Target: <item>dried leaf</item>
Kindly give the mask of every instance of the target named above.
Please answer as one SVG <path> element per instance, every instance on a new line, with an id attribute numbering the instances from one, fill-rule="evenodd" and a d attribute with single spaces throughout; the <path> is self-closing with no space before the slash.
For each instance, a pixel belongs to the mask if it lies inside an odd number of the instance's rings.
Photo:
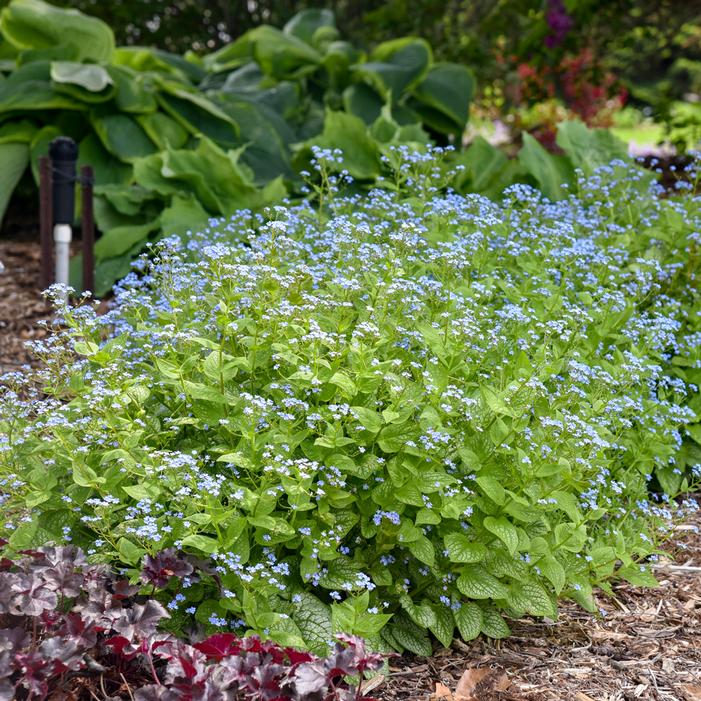
<path id="1" fill-rule="evenodd" d="M 681 687 L 684 695 L 685 701 L 701 701 L 701 685 L 690 684 L 686 684 Z"/>
<path id="2" fill-rule="evenodd" d="M 455 695 L 455 701 L 479 701 L 477 694 L 477 688 L 483 680 L 491 674 L 492 670 L 484 668 L 465 669 L 457 685 Z"/>
<path id="3" fill-rule="evenodd" d="M 453 695 L 449 688 L 443 684 L 439 682 L 436 683 L 435 691 L 431 698 L 431 701 L 453 701 Z"/>

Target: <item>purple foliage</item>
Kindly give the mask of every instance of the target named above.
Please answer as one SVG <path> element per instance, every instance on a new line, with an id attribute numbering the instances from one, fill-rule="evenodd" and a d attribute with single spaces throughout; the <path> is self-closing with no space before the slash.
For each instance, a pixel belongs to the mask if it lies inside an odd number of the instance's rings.
<path id="1" fill-rule="evenodd" d="M 574 24 L 572 19 L 566 10 L 563 0 L 549 0 L 546 15 L 546 21 L 549 28 L 549 32 L 545 39 L 545 43 L 548 48 L 554 48 L 562 43 Z"/>
<path id="2" fill-rule="evenodd" d="M 158 624 L 169 615 L 161 603 L 138 594 L 138 588 L 116 579 L 106 566 L 88 564 L 82 552 L 75 547 L 46 547 L 24 552 L 15 561 L 4 556 L 0 562 L 0 701 L 103 698 L 107 701 L 132 698 L 136 701 L 332 701 L 369 700 L 344 682 L 344 676 L 361 677 L 365 671 L 378 670 L 385 657 L 367 652 L 361 639 L 341 635 L 332 654 L 325 659 L 254 637 L 240 638 L 230 633 L 219 633 L 192 645 L 158 631 Z M 173 576 L 188 576 L 196 566 L 170 549 L 147 559 L 141 581 L 164 587 Z"/>

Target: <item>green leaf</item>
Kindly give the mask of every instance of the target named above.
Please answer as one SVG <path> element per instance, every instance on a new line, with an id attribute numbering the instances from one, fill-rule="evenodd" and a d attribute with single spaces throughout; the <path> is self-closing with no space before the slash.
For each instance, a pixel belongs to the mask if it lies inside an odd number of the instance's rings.
<path id="1" fill-rule="evenodd" d="M 294 603 L 292 618 L 298 627 L 310 651 L 318 655 L 327 655 L 329 643 L 333 638 L 333 632 L 331 618 L 331 608 L 309 592 L 298 592 L 294 598 L 298 598 Z"/>
<path id="2" fill-rule="evenodd" d="M 158 485 L 148 482 L 145 482 L 134 485 L 121 487 L 124 492 L 137 501 L 146 500 L 156 501 L 161 495 L 161 491 Z"/>
<path id="3" fill-rule="evenodd" d="M 101 116 L 94 115 L 91 120 L 96 133 L 107 151 L 122 161 L 129 161 L 156 153 L 156 146 L 149 138 L 137 121 L 131 117 L 123 114 L 114 114 Z"/>
<path id="4" fill-rule="evenodd" d="M 0 143 L 0 163 L 2 163 L 0 170 L 0 224 L 1 224 L 10 199 L 15 188 L 26 168 L 29 161 L 29 147 L 26 143 L 12 142 L 7 143 Z"/>
<path id="5" fill-rule="evenodd" d="M 558 595 L 560 594 L 564 587 L 566 580 L 566 576 L 564 568 L 554 556 L 550 555 L 538 560 L 537 567 L 541 570 L 542 574 L 552 585 Z"/>
<path id="6" fill-rule="evenodd" d="M 283 27 L 283 33 L 294 36 L 311 45 L 315 33 L 319 28 L 326 27 L 335 27 L 335 21 L 333 12 L 331 10 L 318 8 L 312 8 L 303 10 L 294 15 Z"/>
<path id="7" fill-rule="evenodd" d="M 207 554 L 211 554 L 217 552 L 220 546 L 217 538 L 198 534 L 185 536 L 182 540 L 183 547 L 188 547 L 193 548 Z"/>
<path id="8" fill-rule="evenodd" d="M 435 550 L 430 540 L 424 536 L 422 534 L 418 539 L 408 544 L 407 546 L 411 553 L 420 561 L 430 566 L 434 566 L 435 562 Z"/>
<path id="9" fill-rule="evenodd" d="M 115 184 L 117 183 L 124 184 L 129 181 L 132 173 L 132 167 L 122 162 L 107 151 L 96 134 L 92 133 L 79 143 L 79 155 L 78 166 L 89 165 L 93 168 L 95 185 Z M 42 155 L 48 153 L 48 144 L 53 137 L 49 127 L 39 133 L 46 133 L 43 138 Z M 32 150 L 33 164 L 35 159 L 33 145 Z M 96 219 L 98 214 L 98 205 L 96 201 Z"/>
<path id="10" fill-rule="evenodd" d="M 473 599 L 505 599 L 508 594 L 508 588 L 499 580 L 488 572 L 484 567 L 477 565 L 468 565 L 461 570 L 461 574 L 457 581 L 458 588 L 462 594 Z"/>
<path id="11" fill-rule="evenodd" d="M 482 610 L 479 605 L 471 602 L 462 603 L 460 608 L 453 613 L 458 630 L 463 641 L 468 642 L 474 639 L 480 634 L 482 627 Z"/>
<path id="12" fill-rule="evenodd" d="M 349 591 L 357 588 L 356 582 L 358 575 L 361 571 L 360 565 L 346 557 L 340 557 L 327 565 L 327 573 L 320 578 L 319 582 L 322 587 L 333 590 L 337 589 L 342 590 Z"/>
<path id="13" fill-rule="evenodd" d="M 432 52 L 426 40 L 408 37 L 384 42 L 377 46 L 370 57 L 370 61 L 354 65 L 353 73 L 356 78 L 367 82 L 380 94 L 386 99 L 391 98 L 396 101 L 400 99 L 405 91 L 423 79 L 432 60 Z"/>
<path id="14" fill-rule="evenodd" d="M 115 65 L 108 65 L 107 70 L 116 90 L 115 104 L 119 112 L 125 112 L 140 115 L 155 113 L 158 106 L 155 95 L 156 88 L 150 76 L 131 69 L 127 66 Z M 152 135 L 148 131 L 150 138 L 156 142 Z"/>
<path id="15" fill-rule="evenodd" d="M 552 599 L 546 590 L 540 585 L 535 582 L 515 582 L 511 585 L 508 597 L 508 602 L 511 607 L 521 614 L 525 612 L 535 616 L 546 616 L 553 619 L 557 617 L 557 609 Z"/>
<path id="16" fill-rule="evenodd" d="M 393 638 L 404 648 L 417 655 L 422 656 L 430 656 L 432 653 L 432 647 L 427 632 L 415 624 L 404 615 L 402 616 L 396 616 L 390 625 L 390 632 Z"/>
<path id="17" fill-rule="evenodd" d="M 184 195 L 175 195 L 171 200 L 170 205 L 163 210 L 159 220 L 160 228 L 165 236 L 199 231 L 207 222 L 210 216 L 194 195 L 189 193 Z"/>
<path id="18" fill-rule="evenodd" d="M 63 110 L 71 110 L 78 111 L 88 109 L 86 105 L 66 95 L 62 95 L 53 88 L 50 82 L 50 64 L 47 60 L 22 65 L 4 80 L 0 81 L 0 114 L 28 111 Z"/>
<path id="19" fill-rule="evenodd" d="M 159 221 L 158 220 L 142 225 L 129 225 L 121 227 L 116 227 L 105 232 L 97 241 L 94 248 L 96 258 L 105 259 L 118 256 L 129 251 L 138 243 L 145 242 L 149 234 L 159 228 Z"/>
<path id="20" fill-rule="evenodd" d="M 146 554 L 146 550 L 127 539 L 128 538 L 121 537 L 117 544 L 118 552 L 122 560 L 129 565 L 136 566 L 141 562 L 142 557 Z"/>
<path id="21" fill-rule="evenodd" d="M 505 504 L 506 500 L 506 494 L 504 489 L 498 479 L 490 475 L 478 476 L 476 481 L 478 486 L 487 497 L 500 506 Z"/>
<path id="22" fill-rule="evenodd" d="M 506 546 L 512 556 L 516 553 L 519 541 L 517 528 L 504 516 L 496 518 L 491 516 L 486 516 L 483 522 L 483 526 L 489 531 L 500 539 Z"/>
<path id="23" fill-rule="evenodd" d="M 508 626 L 499 612 L 495 609 L 491 607 L 487 607 L 482 610 L 482 622 L 481 629 L 484 634 L 493 639 L 501 639 L 509 636 L 511 632 Z"/>
<path id="24" fill-rule="evenodd" d="M 383 427 L 378 437 L 378 444 L 384 453 L 397 453 L 403 448 L 407 440 L 407 424 L 390 424 Z"/>
<path id="25" fill-rule="evenodd" d="M 464 153 L 458 154 L 451 162 L 451 166 L 460 165 L 464 167 L 464 171 L 456 178 L 456 189 L 462 192 L 468 191 L 480 193 L 484 192 L 494 184 L 498 179 L 509 159 L 500 149 L 492 145 L 483 137 L 477 136 Z"/>
<path id="26" fill-rule="evenodd" d="M 587 531 L 584 525 L 578 526 L 568 523 L 560 523 L 555 528 L 555 536 L 557 544 L 562 548 L 571 552 L 578 553 L 583 549 L 587 539 Z"/>
<path id="27" fill-rule="evenodd" d="M 88 16 L 76 10 L 59 8 L 39 0 L 13 0 L 0 14 L 0 30 L 5 40 L 19 49 L 43 49 L 57 47 L 64 47 L 70 51 L 72 60 L 81 61 L 110 62 L 114 49 L 114 34 L 107 24 L 96 18 Z"/>
<path id="28" fill-rule="evenodd" d="M 189 135 L 179 122 L 162 112 L 155 112 L 150 114 L 138 115 L 136 119 L 138 123 L 152 142 L 161 150 L 168 149 L 178 149 L 184 147 L 188 139 Z"/>
<path id="29" fill-rule="evenodd" d="M 425 124 L 439 131 L 444 131 L 444 120 L 434 119 L 433 115 L 437 112 L 451 123 L 453 127 L 448 133 L 461 134 L 468 120 L 470 102 L 475 91 L 475 79 L 470 70 L 463 66 L 451 63 L 435 63 L 429 70 L 427 75 L 413 91 L 413 95 L 419 104 L 412 105 L 424 119 Z M 426 110 L 424 106 L 431 109 Z"/>
<path id="30" fill-rule="evenodd" d="M 455 625 L 455 621 L 453 613 L 449 607 L 442 604 L 434 604 L 432 607 L 435 617 L 434 622 L 428 626 L 438 640 L 445 648 L 449 648 L 452 644 Z"/>
<path id="31" fill-rule="evenodd" d="M 364 429 L 373 433 L 379 432 L 384 423 L 382 416 L 378 412 L 362 406 L 352 406 L 350 411 Z"/>
<path id="32" fill-rule="evenodd" d="M 582 121 L 561 121 L 557 126 L 557 143 L 569 157 L 574 166 L 582 169 L 586 175 L 590 175 L 598 167 L 607 165 L 614 160 L 621 160 L 625 162 L 630 160 L 626 143 L 619 139 L 608 129 L 590 129 Z"/>
<path id="33" fill-rule="evenodd" d="M 408 595 L 402 595 L 400 598 L 400 603 L 403 609 L 415 624 L 423 628 L 428 628 L 436 623 L 436 614 L 431 606 L 427 604 L 416 605 Z"/>
<path id="34" fill-rule="evenodd" d="M 363 83 L 351 84 L 346 88 L 343 94 L 343 98 L 344 108 L 346 112 L 358 117 L 367 125 L 373 124 L 381 115 L 384 103 L 383 99 L 376 90 Z"/>
<path id="35" fill-rule="evenodd" d="M 265 74 L 278 80 L 291 79 L 298 79 L 313 72 L 321 60 L 321 55 L 309 44 L 290 33 L 285 33 L 271 26 L 264 25 L 248 32 L 247 36 L 252 45 L 253 55 L 256 61 Z"/>
<path id="36" fill-rule="evenodd" d="M 0 144 L 11 143 L 22 143 L 31 144 L 38 131 L 36 126 L 27 120 L 8 122 L 0 126 Z"/>
<path id="37" fill-rule="evenodd" d="M 328 381 L 328 383 L 336 386 L 343 390 L 344 395 L 348 398 L 354 397 L 357 393 L 357 388 L 355 384 L 348 374 L 342 371 L 338 371 L 332 375 Z"/>
<path id="38" fill-rule="evenodd" d="M 567 192 L 562 188 L 563 184 L 571 185 L 574 181 L 574 173 L 570 161 L 565 157 L 552 155 L 533 137 L 527 133 L 523 133 L 523 146 L 518 156 L 519 163 L 536 179 L 544 195 L 551 200 L 558 200 L 563 198 Z"/>
<path id="39" fill-rule="evenodd" d="M 478 542 L 472 541 L 465 535 L 458 533 L 449 533 L 444 537 L 445 546 L 448 552 L 448 556 L 451 562 L 464 563 L 476 563 L 484 560 L 487 550 L 486 546 Z"/>
<path id="40" fill-rule="evenodd" d="M 240 145 L 240 134 L 237 125 L 219 106 L 202 94 L 183 89 L 182 85 L 165 82 L 161 84 L 162 90 L 157 96 L 158 103 L 166 112 L 191 134 L 195 136 L 205 136 L 221 147 L 226 148 L 234 148 Z"/>
<path id="41" fill-rule="evenodd" d="M 105 477 L 99 475 L 91 468 L 87 465 L 79 462 L 74 462 L 72 471 L 73 481 L 77 485 L 85 487 L 94 487 L 106 483 Z"/>
<path id="42" fill-rule="evenodd" d="M 326 114 L 323 131 L 321 135 L 307 142 L 308 146 L 315 145 L 322 148 L 339 149 L 343 152 L 343 165 L 339 169 L 346 168 L 352 177 L 359 179 L 375 179 L 379 174 L 379 153 L 376 142 L 369 137 L 366 127 L 362 120 L 350 114 L 328 110 Z"/>
<path id="43" fill-rule="evenodd" d="M 99 65 L 65 61 L 55 61 L 51 63 L 51 79 L 56 83 L 65 83 L 79 86 L 91 92 L 97 93 L 102 91 L 113 84 L 112 78 L 105 68 Z"/>
<path id="44" fill-rule="evenodd" d="M 639 587 L 655 588 L 659 586 L 659 582 L 651 572 L 649 566 L 637 564 L 632 564 L 627 566 L 621 567 L 616 571 L 616 575 L 622 579 L 624 579 L 634 586 Z"/>

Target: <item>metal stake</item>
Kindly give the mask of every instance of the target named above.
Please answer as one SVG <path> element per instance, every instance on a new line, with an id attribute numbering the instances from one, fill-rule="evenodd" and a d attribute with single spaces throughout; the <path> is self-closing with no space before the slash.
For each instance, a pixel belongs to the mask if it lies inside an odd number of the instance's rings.
<path id="1" fill-rule="evenodd" d="M 83 291 L 94 292 L 94 238 L 93 193 L 93 168 L 87 164 L 81 168 L 82 198 L 81 229 L 82 242 L 83 266 L 82 283 Z"/>
<path id="2" fill-rule="evenodd" d="M 49 158 L 45 156 L 39 159 L 40 185 L 39 191 L 40 203 L 40 243 L 41 247 L 40 270 L 40 283 L 42 290 L 50 286 L 52 279 L 52 234 L 53 216 L 51 163 Z"/>

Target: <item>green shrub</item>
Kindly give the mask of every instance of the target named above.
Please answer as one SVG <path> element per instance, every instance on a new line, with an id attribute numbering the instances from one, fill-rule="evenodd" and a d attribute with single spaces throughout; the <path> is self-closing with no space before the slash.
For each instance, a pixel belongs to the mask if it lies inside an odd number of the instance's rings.
<path id="1" fill-rule="evenodd" d="M 610 165 L 577 186 L 577 194 L 553 204 L 525 185 L 511 187 L 500 205 L 481 197 L 433 193 L 441 169 L 430 154 L 414 154 L 398 168 L 404 191 L 374 190 L 369 196 L 327 197 L 320 212 L 306 204 L 276 207 L 265 216 L 244 211 L 187 239 L 169 238 L 118 287 L 114 310 L 98 317 L 89 305 L 64 310 L 67 329 L 41 350 L 49 364 L 35 375 L 7 376 L 0 417 L 5 439 L 0 458 L 9 544 L 16 549 L 49 540 L 68 540 L 136 575 L 141 558 L 171 545 L 213 561 L 220 585 L 199 583 L 165 594 L 179 626 L 192 615 L 204 625 L 243 625 L 286 644 L 322 649 L 335 629 L 362 635 L 379 645 L 430 654 L 429 631 L 446 646 L 456 631 L 464 639 L 509 634 L 501 614 L 556 617 L 556 599 L 565 596 L 596 612 L 592 589 L 622 578 L 637 586 L 656 583 L 648 567 L 673 522 L 686 512 L 672 498 L 696 485 L 701 474 L 698 385 L 700 381 L 699 198 L 659 199 L 638 171 Z M 318 168 L 325 175 L 338 155 L 317 150 Z"/>

